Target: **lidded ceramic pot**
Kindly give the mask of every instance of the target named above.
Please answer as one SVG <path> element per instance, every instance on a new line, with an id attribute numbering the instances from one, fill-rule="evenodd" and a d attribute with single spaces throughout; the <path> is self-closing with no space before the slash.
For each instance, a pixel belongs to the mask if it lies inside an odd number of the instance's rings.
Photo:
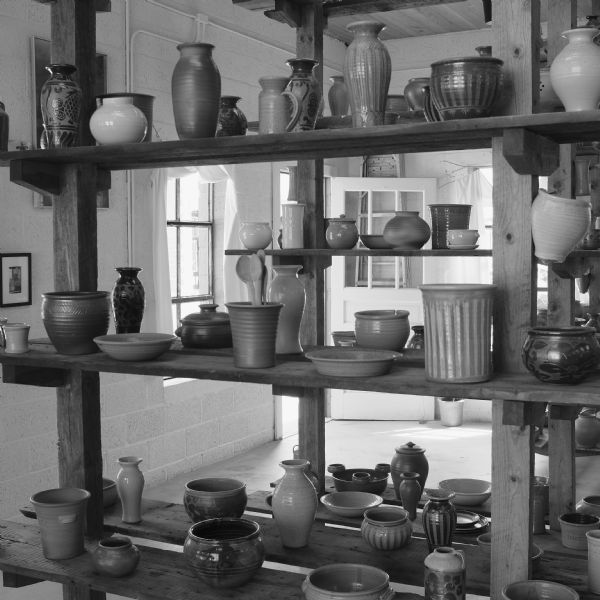
<path id="1" fill-rule="evenodd" d="M 335 249 L 351 249 L 357 244 L 359 237 L 355 219 L 347 218 L 345 214 L 341 214 L 339 218 L 328 218 L 328 226 L 326 230 L 326 241 L 329 247 Z"/>
<path id="2" fill-rule="evenodd" d="M 223 348 L 232 346 L 232 340 L 230 320 L 228 313 L 216 311 L 218 305 L 214 304 L 204 304 L 200 306 L 200 313 L 193 313 L 180 320 L 181 325 L 174 333 L 180 337 L 184 347 L 195 348 Z"/>
<path id="3" fill-rule="evenodd" d="M 411 441 L 396 448 L 395 453 L 391 461 L 391 472 L 396 498 L 400 500 L 399 486 L 402 480 L 402 474 L 405 472 L 415 472 L 420 474 L 418 480 L 422 490 L 424 489 L 429 471 L 429 464 L 425 454 L 425 450 Z"/>
<path id="4" fill-rule="evenodd" d="M 355 332 L 357 345 L 368 348 L 375 348 L 396 351 L 403 349 L 411 331 L 408 318 L 410 312 L 405 310 L 365 310 L 354 313 L 355 319 Z"/>

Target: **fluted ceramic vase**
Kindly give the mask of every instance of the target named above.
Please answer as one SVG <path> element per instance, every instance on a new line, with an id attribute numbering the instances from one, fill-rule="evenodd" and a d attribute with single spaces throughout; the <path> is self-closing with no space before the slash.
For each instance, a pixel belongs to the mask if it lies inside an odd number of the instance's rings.
<path id="1" fill-rule="evenodd" d="M 427 489 L 428 500 L 423 507 L 422 516 L 422 522 L 423 528 L 430 552 L 439 547 L 446 546 L 451 546 L 457 518 L 456 510 L 452 501 L 455 495 L 454 492 L 438 489 Z"/>
<path id="2" fill-rule="evenodd" d="M 277 329 L 276 348 L 276 354 L 297 354 L 303 352 L 299 337 L 300 327 L 305 305 L 305 289 L 298 277 L 298 273 L 302 265 L 281 265 L 273 267 L 274 276 L 267 290 L 267 297 L 270 302 L 279 303 L 283 305 L 279 315 L 279 320 Z"/>
<path id="3" fill-rule="evenodd" d="M 211 137 L 215 137 L 219 113 L 221 90 L 221 79 L 219 71 L 212 57 L 213 45 L 206 43 L 186 43 L 176 46 L 180 53 L 180 58 L 175 66 L 172 76 L 172 100 L 176 130 L 180 139 L 187 139 Z"/>
<path id="4" fill-rule="evenodd" d="M 314 486 L 306 475 L 306 470 L 310 462 L 303 459 L 292 459 L 281 461 L 280 466 L 286 471 L 274 490 L 272 498 L 272 507 L 273 517 L 278 528 L 283 546 L 290 548 L 300 548 L 306 546 L 308 543 L 318 504 L 317 494 Z"/>
<path id="5" fill-rule="evenodd" d="M 557 54 L 550 67 L 550 80 L 554 91 L 561 101 L 567 111 L 596 110 L 600 99 L 600 47 L 595 44 L 593 40 L 598 34 L 598 30 L 593 28 L 578 28 L 565 31 L 561 34 L 569 43 Z"/>
<path id="6" fill-rule="evenodd" d="M 134 456 L 120 457 L 118 461 L 120 468 L 116 478 L 117 492 L 121 502 L 122 508 L 122 521 L 126 523 L 137 523 L 141 521 L 142 507 L 142 495 L 145 483 L 144 476 L 139 467 L 142 459 Z"/>
<path id="7" fill-rule="evenodd" d="M 364 127 L 384 124 L 385 108 L 391 77 L 391 60 L 389 52 L 378 36 L 385 26 L 381 23 L 374 21 L 360 21 L 349 24 L 347 28 L 354 34 L 354 38 L 346 51 L 344 66 L 344 79 L 349 92 L 350 105 L 354 127 Z"/>
<path id="8" fill-rule="evenodd" d="M 120 274 L 111 293 L 112 304 L 116 333 L 138 333 L 140 330 L 145 308 L 145 291 L 142 283 L 139 279 L 138 274 L 142 269 L 138 267 L 117 267 L 116 271 Z"/>
<path id="9" fill-rule="evenodd" d="M 331 76 L 330 79 L 333 85 L 330 88 L 328 92 L 328 98 L 330 110 L 332 116 L 344 116 L 348 114 L 349 108 L 349 99 L 348 90 L 343 76 Z"/>

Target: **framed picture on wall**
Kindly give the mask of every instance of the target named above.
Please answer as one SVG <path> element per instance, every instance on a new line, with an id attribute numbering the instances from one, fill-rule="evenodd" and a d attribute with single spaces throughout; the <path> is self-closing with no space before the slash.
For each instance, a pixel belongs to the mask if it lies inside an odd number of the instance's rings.
<path id="1" fill-rule="evenodd" d="M 31 45 L 32 69 L 33 80 L 31 85 L 34 92 L 32 121 L 33 125 L 33 139 L 31 148 L 40 148 L 40 141 L 43 130 L 43 124 L 40 105 L 40 97 L 41 87 L 48 78 L 49 74 L 45 67 L 51 63 L 51 44 L 49 40 L 33 37 Z M 100 95 L 106 93 L 107 89 L 106 64 L 107 55 L 98 53 L 96 57 L 96 84 L 95 95 Z M 34 193 L 34 208 L 52 208 L 52 195 Z M 109 190 L 104 190 L 97 193 L 97 208 L 109 208 Z"/>
<path id="2" fill-rule="evenodd" d="M 0 307 L 9 307 L 31 305 L 32 301 L 31 268 L 31 253 L 2 253 L 0 256 Z"/>

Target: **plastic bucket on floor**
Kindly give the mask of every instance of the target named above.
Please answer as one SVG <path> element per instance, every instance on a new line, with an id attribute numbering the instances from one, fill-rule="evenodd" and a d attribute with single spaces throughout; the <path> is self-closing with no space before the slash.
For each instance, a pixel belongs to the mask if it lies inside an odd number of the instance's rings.
<path id="1" fill-rule="evenodd" d="M 84 552 L 84 537 L 86 510 L 87 501 L 90 497 L 90 493 L 86 490 L 78 488 L 57 488 L 38 492 L 31 496 L 30 501 L 35 509 L 41 534 L 42 548 L 44 556 L 49 559 L 65 559 L 74 557 Z"/>

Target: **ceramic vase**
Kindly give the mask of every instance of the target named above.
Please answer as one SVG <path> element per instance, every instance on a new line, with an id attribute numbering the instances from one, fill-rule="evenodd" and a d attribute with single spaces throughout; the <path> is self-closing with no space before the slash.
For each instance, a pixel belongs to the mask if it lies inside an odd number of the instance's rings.
<path id="1" fill-rule="evenodd" d="M 457 517 L 455 508 L 452 501 L 455 495 L 454 492 L 438 489 L 427 489 L 428 499 L 423 508 L 422 515 L 422 524 L 430 553 L 436 548 L 444 546 L 451 546 L 453 534 L 455 530 Z"/>
<path id="2" fill-rule="evenodd" d="M 413 335 L 410 339 L 407 344 L 407 348 L 411 349 L 411 350 L 423 352 L 425 343 L 424 334 L 424 326 L 420 325 L 416 325 L 411 327 Z"/>
<path id="3" fill-rule="evenodd" d="M 314 130 L 319 113 L 322 95 L 320 86 L 313 72 L 318 62 L 311 59 L 298 58 L 288 60 L 287 63 L 293 71 L 283 93 L 290 99 L 292 106 L 291 117 L 285 129 L 289 132 Z"/>
<path id="4" fill-rule="evenodd" d="M 120 274 L 113 288 L 111 296 L 116 333 L 138 333 L 140 330 L 145 308 L 145 291 L 143 285 L 137 275 L 142 269 L 138 267 L 117 267 L 115 270 Z"/>
<path id="5" fill-rule="evenodd" d="M 81 88 L 71 77 L 76 70 L 75 66 L 68 64 L 50 64 L 45 69 L 50 73 L 50 77 L 42 85 L 40 93 L 40 105 L 44 130 L 41 148 L 69 147 L 78 145 L 82 94 Z"/>
<path id="6" fill-rule="evenodd" d="M 134 456 L 120 457 L 117 462 L 120 466 L 116 479 L 117 491 L 122 507 L 122 521 L 126 523 L 138 523 L 141 521 L 142 507 L 141 509 L 142 497 L 145 481 L 144 476 L 139 467 L 142 459 Z"/>
<path id="7" fill-rule="evenodd" d="M 347 116 L 349 109 L 349 99 L 348 90 L 343 76 L 331 76 L 330 79 L 333 85 L 330 88 L 328 92 L 328 98 L 330 110 L 332 116 Z"/>
<path id="8" fill-rule="evenodd" d="M 402 473 L 409 472 L 415 472 L 419 474 L 418 481 L 422 491 L 425 487 L 429 471 L 429 464 L 425 454 L 425 450 L 411 441 L 395 449 L 395 453 L 391 460 L 391 475 L 395 492 L 396 498 L 401 499 L 399 491 L 399 486 L 402 480 Z"/>
<path id="9" fill-rule="evenodd" d="M 420 249 L 429 239 L 431 235 L 431 229 L 427 222 L 420 217 L 418 211 L 396 211 L 395 216 L 386 223 L 383 230 L 383 239 L 395 249 Z"/>
<path id="10" fill-rule="evenodd" d="M 100 574 L 115 577 L 121 577 L 132 573 L 138 565 L 140 557 L 140 551 L 131 541 L 128 537 L 122 536 L 114 536 L 101 539 L 96 547 L 91 554 L 92 563 L 95 571 Z"/>
<path id="11" fill-rule="evenodd" d="M 575 440 L 578 447 L 589 449 L 595 447 L 600 439 L 600 422 L 597 418 L 595 409 L 592 408 L 588 409 L 584 408 L 580 412 L 574 423 L 575 431 Z"/>
<path id="12" fill-rule="evenodd" d="M 589 201 L 583 198 L 565 198 L 549 194 L 546 190 L 540 189 L 532 205 L 532 233 L 535 249 L 535 255 L 543 262 L 564 262 L 568 255 L 584 237 L 591 223 L 591 210 Z"/>
<path id="13" fill-rule="evenodd" d="M 261 90 L 259 94 L 259 134 L 269 134 L 284 133 L 290 120 L 291 114 L 291 101 L 283 92 L 290 78 L 278 76 L 266 76 L 259 79 Z"/>
<path id="14" fill-rule="evenodd" d="M 346 50 L 344 65 L 344 77 L 349 93 L 351 112 L 354 127 L 364 127 L 380 125 L 384 125 L 385 107 L 391 76 L 391 60 L 390 55 L 384 43 L 379 39 L 378 35 L 384 28 L 384 24 L 374 21 L 357 21 L 346 26 L 354 35 L 353 40 Z"/>
<path id="15" fill-rule="evenodd" d="M 280 265 L 273 267 L 274 276 L 267 290 L 267 297 L 270 302 L 279 303 L 283 305 L 279 315 L 276 342 L 276 354 L 297 354 L 302 353 L 302 347 L 300 343 L 300 327 L 305 305 L 305 289 L 298 277 L 298 273 L 303 265 Z"/>
<path id="16" fill-rule="evenodd" d="M 595 44 L 593 40 L 598 33 L 598 29 L 590 28 L 578 28 L 565 31 L 561 35 L 566 38 L 568 43 L 555 57 L 550 67 L 550 79 L 552 87 L 564 106 L 566 111 L 574 111 L 593 110 L 597 109 L 600 98 L 600 47 Z"/>
<path id="17" fill-rule="evenodd" d="M 424 560 L 424 591 L 426 600 L 436 600 L 440 598 L 447 600 L 464 600 L 466 596 L 466 568 L 464 554 L 450 547 L 440 547 L 433 550 Z"/>
<path id="18" fill-rule="evenodd" d="M 221 96 L 217 128 L 216 137 L 246 135 L 248 124 L 245 115 L 237 105 L 241 98 L 237 96 Z"/>
<path id="19" fill-rule="evenodd" d="M 448 249 L 447 232 L 451 229 L 469 229 L 469 224 L 471 209 L 471 205 L 465 204 L 434 204 L 429 205 L 431 216 L 431 229 L 432 249 Z"/>
<path id="20" fill-rule="evenodd" d="M 145 137 L 140 141 L 144 142 L 148 142 L 152 141 L 153 123 L 153 108 L 155 97 L 148 94 L 129 92 L 119 92 L 115 93 L 103 94 L 96 96 L 96 101 L 97 107 L 101 106 L 104 102 L 105 99 L 118 98 L 131 98 L 132 104 L 142 112 L 146 118 L 147 126 Z"/>
<path id="21" fill-rule="evenodd" d="M 318 500 L 315 488 L 307 476 L 306 469 L 309 461 L 302 459 L 283 460 L 279 465 L 285 470 L 284 475 L 277 484 L 272 497 L 272 505 L 273 517 L 279 530 L 281 541 L 284 547 L 293 548 L 301 548 L 308 544 L 310 533 L 316 514 Z"/>
<path id="22" fill-rule="evenodd" d="M 97 143 L 101 145 L 108 144 L 135 143 L 143 141 L 146 136 L 148 125 L 147 120 L 143 112 L 133 104 L 133 98 L 126 95 L 122 96 L 104 97 L 100 105 L 91 116 L 89 123 L 90 130 Z"/>
<path id="23" fill-rule="evenodd" d="M 402 502 L 402 506 L 407 510 L 410 520 L 415 520 L 417 515 L 417 506 L 422 494 L 422 490 L 418 480 L 419 478 L 419 473 L 415 472 L 401 472 L 399 475 L 400 480 L 399 489 L 399 495 Z"/>
<path id="24" fill-rule="evenodd" d="M 0 102 L 0 151 L 4 152 L 8 150 L 9 124 L 9 117 L 5 109 L 5 104 L 2 102 Z"/>
<path id="25" fill-rule="evenodd" d="M 422 77 L 418 78 L 411 78 L 404 89 L 404 96 L 410 110 L 413 111 L 423 113 L 424 110 L 426 89 L 429 87 L 430 81 L 430 77 Z"/>
<path id="26" fill-rule="evenodd" d="M 216 131 L 219 111 L 221 92 L 221 79 L 219 71 L 212 57 L 213 45 L 205 43 L 185 43 L 177 46 L 181 56 L 175 66 L 172 76 L 172 100 L 176 130 L 180 139 L 188 139 L 214 137 Z"/>

